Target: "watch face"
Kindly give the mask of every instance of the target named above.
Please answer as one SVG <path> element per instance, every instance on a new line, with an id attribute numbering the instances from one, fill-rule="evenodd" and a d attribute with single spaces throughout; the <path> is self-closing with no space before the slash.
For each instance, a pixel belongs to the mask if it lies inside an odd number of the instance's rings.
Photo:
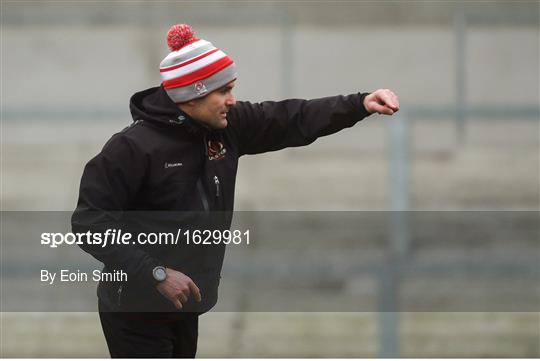
<path id="1" fill-rule="evenodd" d="M 154 278 L 158 281 L 162 281 L 166 279 L 166 272 L 164 268 L 162 267 L 156 267 L 153 272 Z"/>

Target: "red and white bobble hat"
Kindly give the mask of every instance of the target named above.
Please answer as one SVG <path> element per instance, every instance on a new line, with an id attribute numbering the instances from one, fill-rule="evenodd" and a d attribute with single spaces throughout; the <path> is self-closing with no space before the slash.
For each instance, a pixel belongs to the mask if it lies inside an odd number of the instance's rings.
<path id="1" fill-rule="evenodd" d="M 192 28 L 186 24 L 181 24 L 170 27 L 167 36 L 168 45 L 171 51 L 160 64 L 160 71 L 164 88 L 171 99 L 176 103 L 180 103 L 202 97 L 236 79 L 237 75 L 236 68 L 233 60 L 222 51 L 205 40 L 196 38 Z"/>

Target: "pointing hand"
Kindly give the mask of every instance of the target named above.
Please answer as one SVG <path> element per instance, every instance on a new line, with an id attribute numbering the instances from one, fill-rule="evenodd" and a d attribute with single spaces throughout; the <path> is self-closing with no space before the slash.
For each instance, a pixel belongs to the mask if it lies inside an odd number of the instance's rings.
<path id="1" fill-rule="evenodd" d="M 397 95 L 388 89 L 378 89 L 364 98 L 364 106 L 366 110 L 370 113 L 374 113 L 376 112 L 380 114 L 391 115 L 399 111 L 399 101 Z"/>

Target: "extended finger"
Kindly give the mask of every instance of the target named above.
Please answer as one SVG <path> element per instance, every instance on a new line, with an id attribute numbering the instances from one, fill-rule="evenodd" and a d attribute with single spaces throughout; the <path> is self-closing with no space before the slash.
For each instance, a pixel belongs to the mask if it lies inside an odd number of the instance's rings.
<path id="1" fill-rule="evenodd" d="M 189 282 L 189 287 L 197 302 L 201 302 L 202 299 L 201 294 L 199 289 L 195 284 L 194 282 Z"/>

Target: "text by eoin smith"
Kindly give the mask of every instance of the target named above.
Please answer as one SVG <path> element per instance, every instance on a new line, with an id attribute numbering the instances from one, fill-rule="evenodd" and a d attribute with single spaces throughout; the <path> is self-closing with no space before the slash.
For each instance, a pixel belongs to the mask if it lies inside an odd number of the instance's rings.
<path id="1" fill-rule="evenodd" d="M 92 271 L 91 273 L 85 272 L 78 270 L 73 271 L 68 269 L 62 269 L 56 272 L 51 272 L 51 271 L 42 269 L 40 273 L 40 282 L 46 282 L 51 285 L 57 281 L 60 282 L 86 282 L 90 280 L 95 281 L 123 282 L 127 281 L 127 273 L 122 270 L 117 270 L 110 272 L 103 272 L 97 269 Z"/>

